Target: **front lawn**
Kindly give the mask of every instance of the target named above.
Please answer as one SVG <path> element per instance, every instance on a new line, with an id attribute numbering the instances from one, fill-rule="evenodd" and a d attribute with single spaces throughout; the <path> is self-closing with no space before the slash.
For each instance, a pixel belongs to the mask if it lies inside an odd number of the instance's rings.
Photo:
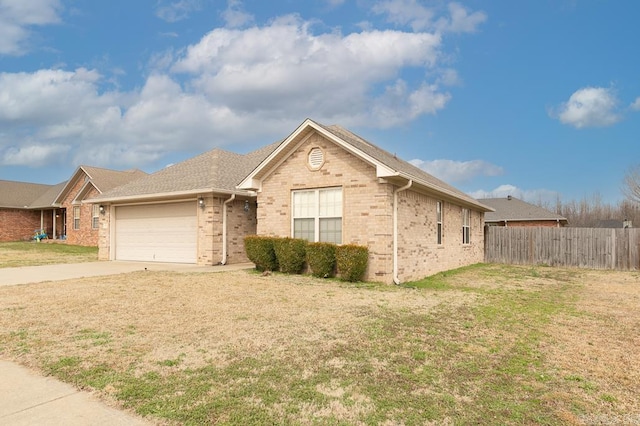
<path id="1" fill-rule="evenodd" d="M 0 243 L 0 268 L 13 267 L 68 263 L 76 263 L 97 261 L 98 247 L 88 247 L 65 244 L 66 243 L 54 243 L 34 242 L 4 242 Z"/>
<path id="2" fill-rule="evenodd" d="M 83 388 L 94 390 L 109 403 L 130 409 L 159 424 L 298 424 L 302 425 L 527 424 L 619 424 L 640 413 L 640 376 L 639 327 L 640 274 L 632 273 L 495 265 L 479 265 L 445 273 L 402 287 L 370 284 L 356 285 L 302 276 L 261 275 L 244 271 L 221 273 L 191 273 L 147 272 L 0 288 L 0 357 L 13 360 Z"/>

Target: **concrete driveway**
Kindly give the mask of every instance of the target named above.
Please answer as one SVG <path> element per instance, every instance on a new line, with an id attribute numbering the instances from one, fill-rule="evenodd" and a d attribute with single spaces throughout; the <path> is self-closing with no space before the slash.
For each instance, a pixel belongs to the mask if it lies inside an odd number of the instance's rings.
<path id="1" fill-rule="evenodd" d="M 255 266 L 250 263 L 209 266 L 202 266 L 187 264 L 144 262 L 110 261 L 93 262 L 70 264 L 59 264 L 10 268 L 0 268 L 0 286 L 34 283 L 49 281 L 57 281 L 87 277 L 111 275 L 147 270 L 154 271 L 199 272 L 221 272 L 230 270 L 249 269 Z"/>

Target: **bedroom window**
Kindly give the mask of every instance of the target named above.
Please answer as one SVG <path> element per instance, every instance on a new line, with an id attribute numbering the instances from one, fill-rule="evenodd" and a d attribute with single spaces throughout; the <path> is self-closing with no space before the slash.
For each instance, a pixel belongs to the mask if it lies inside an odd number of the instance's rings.
<path id="1" fill-rule="evenodd" d="M 74 206 L 73 209 L 73 229 L 75 230 L 79 230 L 80 228 L 80 206 Z"/>
<path id="2" fill-rule="evenodd" d="M 97 204 L 93 204 L 92 207 L 92 229 L 98 229 L 99 225 L 99 218 L 100 212 L 99 205 Z"/>
<path id="3" fill-rule="evenodd" d="M 462 243 L 465 244 L 470 244 L 470 210 L 468 209 L 463 208 L 462 211 Z"/>
<path id="4" fill-rule="evenodd" d="M 292 205 L 293 215 L 292 234 L 294 238 L 300 238 L 305 239 L 311 242 L 328 242 L 337 244 L 341 244 L 342 240 L 342 188 L 322 188 L 324 189 L 302 190 L 292 191 Z"/>
<path id="5" fill-rule="evenodd" d="M 437 244 L 440 245 L 442 244 L 443 219 L 443 215 L 442 210 L 443 204 L 440 200 L 436 203 L 436 207 L 437 233 Z"/>

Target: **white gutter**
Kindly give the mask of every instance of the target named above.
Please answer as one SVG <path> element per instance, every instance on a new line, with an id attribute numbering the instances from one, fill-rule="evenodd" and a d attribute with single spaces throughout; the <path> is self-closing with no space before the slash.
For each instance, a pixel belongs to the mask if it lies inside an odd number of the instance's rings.
<path id="1" fill-rule="evenodd" d="M 222 258 L 220 262 L 221 265 L 225 265 L 227 262 L 227 205 L 235 199 L 236 195 L 234 192 L 231 197 L 223 202 L 223 210 L 222 233 L 223 231 L 222 240 Z"/>
<path id="2" fill-rule="evenodd" d="M 410 188 L 413 184 L 413 180 L 409 180 L 405 186 L 395 189 L 393 195 L 394 196 L 393 203 L 393 282 L 397 285 L 401 283 L 398 277 L 398 193 L 406 190 Z"/>

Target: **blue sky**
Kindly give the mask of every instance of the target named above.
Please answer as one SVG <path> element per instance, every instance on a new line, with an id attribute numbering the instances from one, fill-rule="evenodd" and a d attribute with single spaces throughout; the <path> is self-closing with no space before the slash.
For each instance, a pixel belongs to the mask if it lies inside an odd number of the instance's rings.
<path id="1" fill-rule="evenodd" d="M 80 164 L 119 169 L 138 168 L 150 172 L 216 147 L 243 153 L 286 137 L 307 117 L 325 124 L 340 124 L 476 197 L 516 196 L 531 201 L 577 200 L 597 194 L 611 204 L 623 199 L 620 189 L 625 171 L 640 162 L 640 59 L 638 53 L 640 2 L 633 0 L 473 0 L 456 2 L 415 0 L 156 0 L 152 1 L 34 0 L 0 0 L 0 179 L 45 183 L 65 181 Z"/>

